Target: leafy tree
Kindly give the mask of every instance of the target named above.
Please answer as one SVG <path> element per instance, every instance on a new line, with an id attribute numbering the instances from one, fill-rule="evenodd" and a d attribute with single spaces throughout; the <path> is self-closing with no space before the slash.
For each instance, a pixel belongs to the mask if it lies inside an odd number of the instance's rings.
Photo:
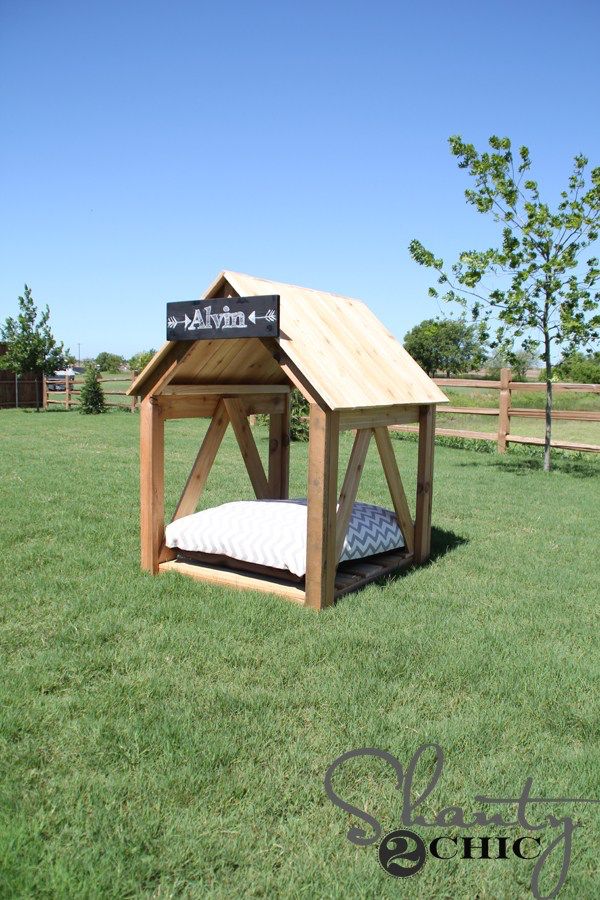
<path id="1" fill-rule="evenodd" d="M 97 367 L 93 364 L 86 367 L 84 383 L 81 388 L 79 411 L 83 414 L 98 414 L 105 413 L 107 409 L 105 402 L 103 390 L 98 378 L 99 374 Z"/>
<path id="2" fill-rule="evenodd" d="M 50 330 L 49 321 L 50 313 L 47 305 L 38 317 L 38 311 L 29 287 L 25 285 L 23 295 L 18 297 L 19 313 L 16 319 L 8 317 L 0 330 L 0 337 L 7 345 L 7 351 L 0 359 L 0 368 L 9 369 L 21 375 L 26 373 L 49 374 L 64 366 L 69 351 L 65 349 L 63 343 L 58 343 Z"/>
<path id="3" fill-rule="evenodd" d="M 536 358 L 535 354 L 523 349 L 507 354 L 497 350 L 495 354 L 488 359 L 486 367 L 487 373 L 490 378 L 494 380 L 499 380 L 502 368 L 506 367 L 511 369 L 511 376 L 513 381 L 525 382 L 527 379 L 527 371 L 532 365 Z"/>
<path id="4" fill-rule="evenodd" d="M 586 354 L 575 352 L 567 355 L 555 366 L 554 372 L 558 380 L 575 383 L 600 384 L 600 352 Z"/>
<path id="5" fill-rule="evenodd" d="M 475 185 L 465 191 L 466 200 L 480 213 L 491 215 L 502 231 L 498 245 L 485 250 L 465 250 L 448 272 L 443 262 L 417 240 L 410 242 L 409 250 L 415 262 L 437 270 L 442 299 L 469 307 L 483 341 L 489 341 L 491 329 L 495 329 L 490 345 L 511 354 L 515 338 L 519 338 L 525 351 L 540 351 L 545 365 L 546 393 L 546 421 L 544 468 L 549 471 L 551 463 L 550 447 L 552 426 L 552 352 L 554 347 L 564 347 L 570 350 L 587 345 L 598 337 L 600 326 L 600 292 L 594 289 L 600 275 L 597 257 L 586 258 L 583 251 L 597 240 L 600 220 L 600 166 L 591 170 L 589 182 L 586 173 L 588 161 L 583 155 L 576 155 L 568 184 L 555 208 L 542 200 L 537 182 L 528 175 L 531 165 L 529 149 L 522 145 L 515 161 L 510 138 L 492 136 L 489 140 L 491 151 L 479 152 L 459 136 L 449 138 L 451 152 L 473 179 Z M 431 287 L 429 293 L 437 298 L 439 289 Z"/>
<path id="6" fill-rule="evenodd" d="M 125 358 L 116 354 L 105 352 L 100 352 L 96 358 L 95 363 L 99 370 L 102 371 L 112 373 L 117 373 L 121 370 L 119 368 L 125 364 Z"/>
<path id="7" fill-rule="evenodd" d="M 145 351 L 141 351 L 131 357 L 128 363 L 130 370 L 141 371 L 153 357 L 156 352 L 155 348 Z"/>
<path id="8" fill-rule="evenodd" d="M 429 375 L 433 376 L 438 372 L 444 372 L 448 378 L 453 375 L 470 371 L 480 365 L 484 358 L 483 349 L 477 338 L 474 326 L 468 324 L 462 319 L 455 320 L 451 319 L 444 320 L 428 319 L 413 327 L 405 336 L 404 347 Z"/>

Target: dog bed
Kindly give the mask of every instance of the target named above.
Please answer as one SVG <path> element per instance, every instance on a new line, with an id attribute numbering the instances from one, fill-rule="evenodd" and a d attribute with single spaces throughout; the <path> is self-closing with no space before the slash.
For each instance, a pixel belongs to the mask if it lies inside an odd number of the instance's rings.
<path id="1" fill-rule="evenodd" d="M 307 510 L 305 499 L 283 500 L 240 501 L 228 503 L 183 517 L 169 524 L 166 529 L 166 546 L 183 554 L 208 554 L 277 570 L 286 570 L 301 578 L 306 572 Z M 405 546 L 394 512 L 375 505 L 356 502 L 353 507 L 340 561 L 361 559 Z"/>

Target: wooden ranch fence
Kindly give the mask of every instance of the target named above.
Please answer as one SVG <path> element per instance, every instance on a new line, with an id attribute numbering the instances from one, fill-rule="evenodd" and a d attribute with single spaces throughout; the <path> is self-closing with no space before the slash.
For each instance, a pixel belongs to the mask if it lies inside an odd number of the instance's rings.
<path id="1" fill-rule="evenodd" d="M 545 382 L 518 382 L 511 380 L 511 369 L 501 369 L 500 381 L 453 378 L 439 378 L 434 381 L 441 387 L 464 387 L 499 391 L 499 402 L 497 408 L 438 406 L 438 414 L 460 414 L 472 416 L 498 416 L 498 432 L 489 432 L 447 428 L 436 426 L 436 435 L 492 441 L 496 441 L 498 453 L 505 453 L 509 442 L 532 445 L 544 445 L 544 438 L 514 434 L 511 430 L 511 419 L 522 417 L 544 419 L 545 409 L 513 407 L 513 393 L 526 392 L 544 392 L 546 388 Z M 68 410 L 75 406 L 83 379 L 69 379 L 65 385 L 65 377 L 53 378 L 44 378 L 42 394 L 44 409 L 53 404 L 62 405 Z M 563 420 L 589 422 L 600 422 L 600 411 L 574 410 L 553 410 L 553 421 Z M 600 394 L 600 384 L 555 383 L 552 390 L 557 393 L 571 391 Z M 551 444 L 553 448 L 589 452 L 600 452 L 600 445 L 554 439 Z M 127 403 L 107 401 L 108 406 L 127 406 L 133 412 L 138 408 L 137 397 L 126 398 L 126 390 L 103 390 L 106 397 L 125 397 Z M 127 382 L 127 377 L 114 377 L 99 378 L 103 385 L 118 382 Z M 394 425 L 390 430 L 418 432 L 418 426 L 406 425 Z M 58 385 L 62 390 L 50 390 L 50 385 Z M 131 383 L 137 376 L 138 372 L 133 372 L 130 377 Z"/>
<path id="2" fill-rule="evenodd" d="M 499 404 L 497 408 L 438 406 L 438 414 L 456 414 L 488 416 L 498 416 L 498 433 L 445 428 L 436 426 L 436 435 L 495 441 L 499 453 L 505 453 L 508 443 L 515 443 L 544 446 L 544 438 L 514 434 L 511 430 L 511 419 L 523 417 L 532 418 L 545 418 L 545 409 L 513 407 L 513 393 L 526 392 L 546 392 L 546 382 L 517 382 L 511 380 L 511 369 L 503 368 L 500 381 L 442 378 L 433 380 L 441 387 L 465 387 L 499 391 Z M 563 420 L 593 422 L 600 422 L 600 411 L 568 410 L 553 410 L 552 417 L 553 421 Z M 553 439 L 550 445 L 554 448 L 589 452 L 600 452 L 600 445 Z M 600 394 L 600 384 L 553 383 L 553 392 L 573 391 Z M 391 428 L 397 431 L 419 431 L 415 426 L 405 425 L 396 425 Z"/>
<path id="3" fill-rule="evenodd" d="M 52 404 L 64 406 L 67 411 L 77 404 L 78 399 L 84 379 L 61 377 L 44 377 L 43 384 L 43 408 L 47 409 Z M 102 384 L 105 397 L 121 397 L 126 398 L 126 402 L 106 400 L 106 406 L 129 408 L 133 413 L 138 408 L 137 397 L 127 397 L 126 389 L 118 390 L 105 390 L 104 384 L 133 382 L 139 373 L 134 370 L 129 376 L 99 377 L 99 380 Z"/>

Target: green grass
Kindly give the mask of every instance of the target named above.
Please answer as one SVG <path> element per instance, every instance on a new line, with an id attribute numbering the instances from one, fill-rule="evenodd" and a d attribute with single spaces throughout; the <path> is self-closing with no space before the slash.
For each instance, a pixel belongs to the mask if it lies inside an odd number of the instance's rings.
<path id="1" fill-rule="evenodd" d="M 320 616 L 271 596 L 220 590 L 173 575 L 152 578 L 138 568 L 138 416 L 119 412 L 97 417 L 4 410 L 0 415 L 0 593 L 2 608 L 0 895 L 8 897 L 74 897 L 513 898 L 528 897 L 531 861 L 429 861 L 418 876 L 400 884 L 379 869 L 375 847 L 355 848 L 344 837 L 352 821 L 328 802 L 323 789 L 323 774 L 336 755 L 366 745 L 389 750 L 405 763 L 420 743 L 435 740 L 445 748 L 446 770 L 427 809 L 453 804 L 473 810 L 475 793 L 514 797 L 529 775 L 539 796 L 599 797 L 598 510 L 600 506 L 600 460 L 561 458 L 551 476 L 543 475 L 537 458 L 436 448 L 434 560 L 429 566 L 350 596 Z M 389 771 L 377 762 L 352 765 L 336 783 L 347 799 L 370 810 L 387 830 L 397 827 L 400 805 Z M 582 806 L 569 879 L 560 897 L 579 898 L 597 896 L 600 815 Z M 172 510 L 205 427 L 197 420 L 168 423 L 167 507 Z M 252 494 L 229 434 L 203 498 L 207 505 Z M 374 456 L 368 457 L 360 498 L 388 505 L 385 485 Z M 399 440 L 394 444 L 410 498 L 414 495 L 415 444 Z M 305 495 L 307 446 L 293 446 L 292 495 Z M 256 428 L 260 451 L 266 452 L 266 433 Z M 342 456 L 347 459 L 351 437 L 343 436 Z M 540 834 L 545 847 L 554 834 L 549 830 Z"/>

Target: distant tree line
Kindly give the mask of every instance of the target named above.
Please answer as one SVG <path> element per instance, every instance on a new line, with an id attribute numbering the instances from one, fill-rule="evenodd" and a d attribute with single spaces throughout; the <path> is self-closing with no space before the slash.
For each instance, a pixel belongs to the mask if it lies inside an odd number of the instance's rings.
<path id="1" fill-rule="evenodd" d="M 156 352 L 155 348 L 144 351 L 140 351 L 136 353 L 128 359 L 121 355 L 104 351 L 100 353 L 93 359 L 85 360 L 89 363 L 93 363 L 100 371 L 115 374 L 126 369 L 140 371 L 144 368 Z"/>

